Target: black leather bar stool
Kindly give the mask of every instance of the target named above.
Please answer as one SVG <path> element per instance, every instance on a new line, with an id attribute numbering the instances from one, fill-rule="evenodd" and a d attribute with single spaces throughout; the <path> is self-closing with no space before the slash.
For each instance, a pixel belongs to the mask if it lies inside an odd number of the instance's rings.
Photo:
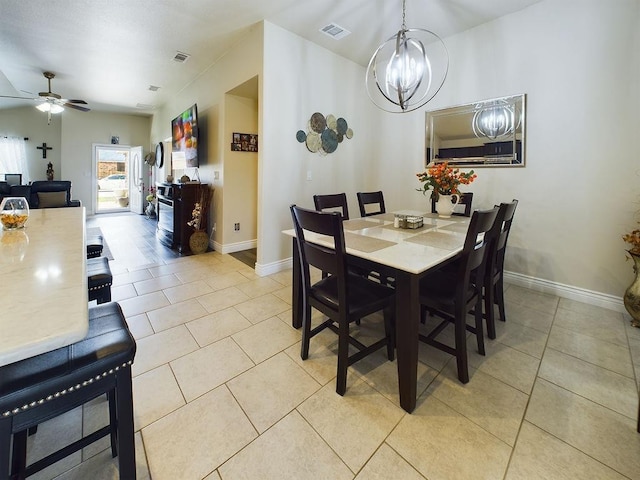
<path id="1" fill-rule="evenodd" d="M 111 436 L 112 456 L 119 456 L 119 474 L 122 479 L 136 479 L 131 368 L 136 350 L 135 341 L 128 328 L 120 306 L 116 303 L 109 303 L 89 309 L 89 332 L 83 340 L 69 346 L 0 367 L 0 470 L 0 479 L 22 479 L 35 473 L 107 435 Z M 27 431 L 41 423 L 73 409 L 105 393 L 109 396 L 110 424 L 87 436 L 28 466 L 26 462 L 27 454 Z M 10 459 L 11 445 L 14 453 Z"/>
<path id="2" fill-rule="evenodd" d="M 102 256 L 103 246 L 103 239 L 102 235 L 96 235 L 87 238 L 86 246 L 87 252 L 87 258 L 93 258 Z"/>
<path id="3" fill-rule="evenodd" d="M 113 279 L 109 266 L 109 260 L 105 257 L 98 257 L 96 258 L 87 258 L 87 265 L 88 287 L 88 297 L 89 301 L 96 300 L 98 304 L 106 303 L 111 301 L 111 287 Z"/>

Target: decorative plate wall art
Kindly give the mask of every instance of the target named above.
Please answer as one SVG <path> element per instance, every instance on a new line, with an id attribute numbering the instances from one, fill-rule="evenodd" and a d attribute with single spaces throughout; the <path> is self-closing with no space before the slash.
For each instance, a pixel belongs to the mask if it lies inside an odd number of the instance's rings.
<path id="1" fill-rule="evenodd" d="M 322 113 L 316 112 L 310 118 L 308 124 L 308 131 L 299 130 L 296 134 L 296 138 L 299 143 L 304 143 L 310 152 L 325 155 L 335 152 L 338 146 L 345 138 L 350 139 L 353 137 L 353 132 L 345 119 L 341 117 L 336 119 L 334 115 L 330 114 L 325 117 Z"/>

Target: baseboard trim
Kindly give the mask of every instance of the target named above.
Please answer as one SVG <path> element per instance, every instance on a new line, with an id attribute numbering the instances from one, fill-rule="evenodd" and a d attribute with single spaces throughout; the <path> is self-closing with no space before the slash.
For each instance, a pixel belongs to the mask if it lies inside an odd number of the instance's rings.
<path id="1" fill-rule="evenodd" d="M 624 313 L 626 312 L 622 298 L 586 289 L 550 281 L 512 272 L 504 271 L 504 281 L 507 283 L 528 288 L 543 293 L 556 295 L 560 297 L 578 301 L 592 305 Z"/>
<path id="2" fill-rule="evenodd" d="M 258 276 L 265 276 L 280 272 L 292 268 L 292 257 L 288 258 L 280 261 L 267 264 L 260 264 L 256 263 L 255 271 Z"/>
<path id="3" fill-rule="evenodd" d="M 504 271 L 504 279 L 506 283 L 523 287 L 543 293 L 556 295 L 557 296 L 624 313 L 626 312 L 622 298 L 586 289 L 512 272 Z M 264 276 L 276 273 L 292 268 L 292 257 L 280 261 L 267 264 L 256 264 L 256 274 L 260 276 Z"/>
<path id="4" fill-rule="evenodd" d="M 257 239 L 229 244 L 224 244 L 224 245 L 214 241 L 213 244 L 213 249 L 223 254 L 233 253 L 254 248 L 257 248 Z"/>

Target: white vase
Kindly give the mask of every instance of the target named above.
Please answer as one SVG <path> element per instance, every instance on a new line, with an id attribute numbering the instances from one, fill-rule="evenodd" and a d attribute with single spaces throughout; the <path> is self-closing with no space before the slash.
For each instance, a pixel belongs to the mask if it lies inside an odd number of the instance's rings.
<path id="1" fill-rule="evenodd" d="M 438 213 L 439 217 L 448 218 L 452 215 L 455 206 L 459 200 L 459 195 L 446 195 L 440 194 L 436 203 L 436 212 Z"/>

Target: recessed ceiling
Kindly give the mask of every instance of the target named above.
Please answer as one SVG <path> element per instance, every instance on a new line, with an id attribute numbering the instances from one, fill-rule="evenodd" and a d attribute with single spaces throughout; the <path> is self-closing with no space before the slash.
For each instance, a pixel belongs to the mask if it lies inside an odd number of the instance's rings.
<path id="1" fill-rule="evenodd" d="M 116 0 L 109 2 L 61 0 L 56 2 L 17 1 L 3 2 L 0 25 L 0 95 L 32 97 L 47 87 L 42 71 L 52 71 L 57 75 L 51 89 L 65 98 L 83 98 L 92 110 L 150 114 L 205 70 L 246 33 L 251 26 L 265 19 L 364 66 L 377 46 L 396 32 L 401 24 L 401 0 L 192 0 L 185 2 L 170 0 Z M 443 38 L 529 6 L 541 0 L 407 0 L 407 26 L 431 29 Z M 352 33 L 338 41 L 323 34 L 319 29 L 333 22 Z M 0 99 L 0 109 L 26 104 L 21 100 Z M 172 61 L 177 52 L 187 53 L 191 56 L 184 64 Z M 157 91 L 150 91 L 149 85 L 160 87 Z"/>

